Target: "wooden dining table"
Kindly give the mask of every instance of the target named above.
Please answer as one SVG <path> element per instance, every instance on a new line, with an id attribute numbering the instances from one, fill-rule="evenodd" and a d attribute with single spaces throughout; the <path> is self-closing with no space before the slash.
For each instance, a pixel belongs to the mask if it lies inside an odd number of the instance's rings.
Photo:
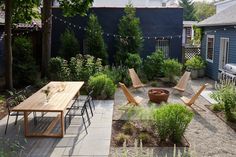
<path id="1" fill-rule="evenodd" d="M 22 102 L 18 105 L 13 108 L 12 111 L 19 112 L 23 112 L 24 114 L 24 131 L 25 137 L 63 137 L 64 135 L 64 113 L 69 104 L 71 104 L 74 98 L 79 95 L 79 91 L 83 85 L 84 83 L 83 81 L 75 82 L 77 81 L 71 82 L 66 81 L 64 82 L 59 82 L 53 81 L 51 82 L 50 82 L 42 88 Z M 49 124 L 45 130 L 38 132 L 30 132 L 29 129 L 29 116 L 28 118 L 30 112 L 40 112 L 47 113 L 49 112 L 58 113 L 56 117 L 54 117 L 50 124 Z M 58 132 L 59 133 L 52 133 L 53 129 L 55 128 L 58 123 L 60 123 L 60 128 Z M 46 92 L 44 91 L 48 91 L 48 96 L 46 96 Z"/>

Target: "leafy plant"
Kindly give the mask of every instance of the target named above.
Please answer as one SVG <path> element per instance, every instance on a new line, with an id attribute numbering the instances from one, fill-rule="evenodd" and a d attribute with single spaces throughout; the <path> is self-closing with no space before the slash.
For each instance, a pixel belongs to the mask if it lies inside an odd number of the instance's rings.
<path id="1" fill-rule="evenodd" d="M 150 136 L 147 132 L 142 132 L 138 135 L 138 139 L 142 141 L 144 143 L 148 143 L 146 142 L 150 141 L 151 137 Z"/>
<path id="2" fill-rule="evenodd" d="M 224 105 L 220 104 L 215 104 L 212 106 L 212 110 L 217 112 L 224 111 Z"/>
<path id="3" fill-rule="evenodd" d="M 220 104 L 224 105 L 224 109 L 227 121 L 236 121 L 236 118 L 234 114 L 232 113 L 236 106 L 236 88 L 234 84 L 227 81 L 225 82 L 221 81 L 221 83 L 217 85 L 217 91 L 213 92 L 214 93 L 210 96 L 214 99 Z"/>
<path id="4" fill-rule="evenodd" d="M 197 69 L 201 69 L 205 68 L 206 64 L 204 60 L 199 56 L 195 56 L 190 59 L 186 61 L 185 65 L 188 70 L 195 69 L 196 70 Z"/>
<path id="5" fill-rule="evenodd" d="M 134 68 L 136 70 L 140 69 L 142 64 L 142 60 L 139 54 L 135 54 L 129 53 L 127 55 L 127 59 L 125 61 L 125 65 L 129 68 Z"/>
<path id="6" fill-rule="evenodd" d="M 54 57 L 56 58 L 51 58 L 49 62 L 49 77 L 51 80 L 60 81 L 66 81 L 70 80 L 70 70 L 68 66 L 67 61 L 59 57 Z"/>
<path id="7" fill-rule="evenodd" d="M 14 40 L 12 52 L 13 52 L 13 75 L 14 83 L 17 85 L 23 86 L 26 85 L 35 83 L 35 82 L 37 79 L 37 67 L 35 59 L 33 57 L 32 44 L 30 40 L 28 38 L 24 37 L 18 37 Z"/>
<path id="8" fill-rule="evenodd" d="M 158 132 L 159 136 L 162 141 L 169 139 L 175 142 L 180 142 L 181 139 L 185 131 L 185 130 L 192 119 L 193 117 L 193 113 L 190 111 L 184 106 L 180 104 L 166 104 L 153 111 L 153 119 Z"/>
<path id="9" fill-rule="evenodd" d="M 156 51 L 149 56 L 148 55 L 144 62 L 144 71 L 148 79 L 151 80 L 159 76 L 162 76 L 163 74 L 162 68 L 161 68 L 163 65 L 164 61 L 165 57 L 164 59 L 164 53 L 160 50 L 158 50 Z"/>
<path id="10" fill-rule="evenodd" d="M 106 50 L 106 46 L 102 35 L 103 33 L 102 28 L 100 25 L 96 15 L 92 14 L 90 14 L 87 26 L 86 32 L 85 43 L 86 53 L 91 55 L 95 57 L 96 58 L 101 58 L 104 63 L 108 62 L 107 61 L 108 55 Z"/>
<path id="11" fill-rule="evenodd" d="M 129 136 L 122 133 L 119 133 L 115 138 L 116 143 L 118 144 L 122 144 L 126 141 L 129 140 L 130 137 Z"/>
<path id="12" fill-rule="evenodd" d="M 162 69 L 163 67 L 164 76 L 167 77 L 169 81 L 174 83 L 175 81 L 175 76 L 179 76 L 181 74 L 182 68 L 183 67 L 182 64 L 177 61 L 178 60 L 172 59 L 168 59 L 164 61 L 163 65 Z"/>
<path id="13" fill-rule="evenodd" d="M 72 57 L 76 56 L 76 54 L 78 54 L 80 50 L 79 46 L 79 42 L 75 36 L 74 32 L 68 29 L 67 28 L 63 34 L 61 34 L 60 38 L 60 42 L 61 44 L 60 49 L 59 51 L 62 56 L 63 57 L 67 60 L 68 60 Z"/>
<path id="14" fill-rule="evenodd" d="M 124 12 L 125 15 L 121 17 L 118 27 L 118 34 L 119 38 L 117 38 L 117 43 L 116 62 L 117 64 L 124 63 L 125 59 L 126 60 L 128 52 L 129 53 L 140 53 L 141 50 L 143 46 L 143 41 L 142 34 L 140 26 L 140 19 L 135 16 L 136 12 L 135 8 L 130 3 L 125 7 Z"/>
<path id="15" fill-rule="evenodd" d="M 130 135 L 134 133 L 135 131 L 135 127 L 133 123 L 131 122 L 127 122 L 122 126 L 122 130 L 123 130 L 125 134 L 129 134 Z"/>
<path id="16" fill-rule="evenodd" d="M 93 89 L 93 97 L 100 99 L 108 99 L 113 97 L 116 89 L 116 87 L 112 80 L 108 76 L 104 74 L 99 73 L 95 75 L 90 77 L 88 83 L 90 89 Z"/>
<path id="17" fill-rule="evenodd" d="M 82 76 L 81 75 L 83 68 L 83 59 L 78 58 L 74 57 L 73 56 L 70 60 L 69 64 L 70 72 L 70 77 L 72 81 L 77 81 L 82 80 Z"/>
<path id="18" fill-rule="evenodd" d="M 126 85 L 129 86 L 131 85 L 131 81 L 128 71 L 128 67 L 121 65 L 117 66 L 112 66 L 110 67 L 108 66 L 105 68 L 103 73 L 107 75 L 112 79 L 115 84 L 119 84 L 117 83 L 122 82 Z"/>

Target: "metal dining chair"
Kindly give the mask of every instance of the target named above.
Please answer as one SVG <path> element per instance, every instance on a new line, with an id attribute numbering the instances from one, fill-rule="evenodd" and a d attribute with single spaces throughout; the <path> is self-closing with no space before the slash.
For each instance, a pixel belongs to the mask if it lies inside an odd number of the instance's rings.
<path id="1" fill-rule="evenodd" d="M 78 116 L 82 117 L 83 123 L 84 126 L 87 134 L 88 134 L 87 128 L 84 117 L 84 114 L 86 114 L 89 125 L 91 124 L 87 109 L 87 106 L 89 102 L 88 98 L 87 101 L 86 99 L 82 107 L 77 107 L 76 105 L 74 108 L 72 103 L 72 107 L 66 109 L 68 109 L 68 110 L 66 114 L 65 115 L 65 121 L 64 119 L 65 127 L 65 131 L 66 133 L 67 121 L 66 119 L 68 115 L 69 117 L 69 124 L 71 124 L 72 117 Z M 76 102 L 77 101 L 73 102 L 76 103 Z"/>

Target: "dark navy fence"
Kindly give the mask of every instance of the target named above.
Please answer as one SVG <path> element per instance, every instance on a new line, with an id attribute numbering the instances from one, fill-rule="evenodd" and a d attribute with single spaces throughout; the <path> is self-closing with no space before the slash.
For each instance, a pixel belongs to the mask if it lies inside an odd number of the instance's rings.
<path id="1" fill-rule="evenodd" d="M 142 32 L 144 37 L 153 36 L 161 37 L 164 36 L 176 36 L 172 38 L 169 38 L 170 42 L 170 51 L 169 56 L 172 58 L 178 58 L 181 62 L 182 55 L 181 50 L 182 42 L 182 37 L 178 37 L 178 35 L 182 35 L 183 21 L 183 12 L 182 8 L 136 8 L 136 14 L 140 19 Z M 84 31 L 74 27 L 67 24 L 70 23 L 74 24 L 83 28 L 86 27 L 88 16 L 82 17 L 78 15 L 71 18 L 67 18 L 63 17 L 61 9 L 57 8 L 53 8 L 53 15 L 63 19 L 69 23 L 65 23 L 53 18 L 52 43 L 52 55 L 56 56 L 58 53 L 60 45 L 60 35 L 64 32 L 67 27 L 72 29 L 75 33 L 80 42 L 81 51 L 82 53 L 83 47 Z M 88 12 L 92 12 L 96 14 L 101 25 L 103 29 L 104 33 L 117 34 L 118 24 L 120 19 L 124 13 L 122 8 L 93 8 Z M 103 35 L 106 42 L 109 54 L 109 60 L 112 64 L 114 57 L 116 51 L 115 44 L 115 37 Z M 141 55 L 143 58 L 155 51 L 156 43 L 156 39 L 145 39 L 143 49 Z"/>

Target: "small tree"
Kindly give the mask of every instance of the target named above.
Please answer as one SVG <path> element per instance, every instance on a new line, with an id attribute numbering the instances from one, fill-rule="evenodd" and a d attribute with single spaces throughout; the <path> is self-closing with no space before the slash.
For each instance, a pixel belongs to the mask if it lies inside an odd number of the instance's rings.
<path id="1" fill-rule="evenodd" d="M 184 20 L 188 21 L 192 21 L 190 20 L 195 21 L 196 19 L 194 5 L 193 1 L 191 0 L 180 0 L 179 3 L 182 8 L 183 6 L 183 16 Z"/>
<path id="2" fill-rule="evenodd" d="M 127 54 L 130 53 L 140 53 L 142 49 L 143 43 L 142 33 L 141 31 L 140 24 L 140 20 L 135 15 L 136 11 L 132 4 L 128 4 L 125 8 L 124 10 L 125 14 L 120 20 L 118 27 L 118 30 L 117 47 L 116 62 L 118 63 L 122 63 L 127 58 Z"/>
<path id="3" fill-rule="evenodd" d="M 87 53 L 95 57 L 96 58 L 100 58 L 106 63 L 108 54 L 107 56 L 106 46 L 102 35 L 103 33 L 102 28 L 100 25 L 96 15 L 92 14 L 90 14 L 87 28 L 86 35 L 85 43 L 86 45 L 86 53 Z"/>
<path id="4" fill-rule="evenodd" d="M 14 83 L 18 85 L 28 85 L 34 83 L 36 83 L 35 82 L 37 78 L 37 68 L 35 59 L 33 57 L 32 44 L 30 40 L 28 38 L 24 37 L 16 37 L 13 44 L 13 75 Z"/>
<path id="5" fill-rule="evenodd" d="M 72 57 L 75 57 L 79 52 L 79 43 L 76 37 L 75 36 L 74 32 L 69 30 L 70 29 L 66 29 L 65 31 L 60 37 L 61 46 L 59 51 L 62 56 L 67 60 L 68 60 Z"/>

